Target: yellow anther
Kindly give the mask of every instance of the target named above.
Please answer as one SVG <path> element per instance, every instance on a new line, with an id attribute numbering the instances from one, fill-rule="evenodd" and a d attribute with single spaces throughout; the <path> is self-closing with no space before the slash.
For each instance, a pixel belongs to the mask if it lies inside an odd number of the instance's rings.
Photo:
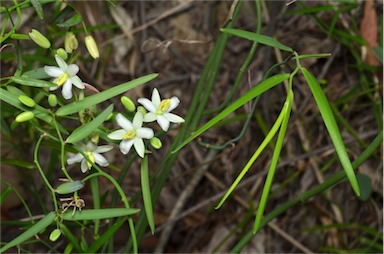
<path id="1" fill-rule="evenodd" d="M 127 132 L 123 135 L 123 139 L 126 140 L 134 138 L 136 136 L 136 132 L 135 130 L 131 130 Z"/>
<path id="2" fill-rule="evenodd" d="M 91 151 L 86 151 L 86 153 L 89 159 L 94 163 L 94 157 Z M 88 161 L 87 162 L 87 166 L 89 170 L 92 166 L 92 164 Z"/>
<path id="3" fill-rule="evenodd" d="M 165 99 L 161 101 L 160 105 L 159 105 L 156 113 L 159 115 L 161 115 L 169 109 L 171 102 L 171 100 L 169 99 Z"/>
<path id="4" fill-rule="evenodd" d="M 57 79 L 56 84 L 59 86 L 63 85 L 67 80 L 68 80 L 69 76 L 65 71 L 64 73 L 60 75 Z"/>

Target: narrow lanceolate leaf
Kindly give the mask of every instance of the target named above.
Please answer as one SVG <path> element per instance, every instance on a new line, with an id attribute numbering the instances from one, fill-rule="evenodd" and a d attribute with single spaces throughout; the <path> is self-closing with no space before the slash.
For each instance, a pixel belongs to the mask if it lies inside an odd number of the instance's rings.
<path id="1" fill-rule="evenodd" d="M 76 14 L 69 19 L 62 23 L 58 24 L 57 25 L 57 26 L 62 27 L 71 27 L 80 23 L 81 21 L 82 23 L 82 17 L 80 15 Z"/>
<path id="2" fill-rule="evenodd" d="M 41 4 L 39 0 L 32 0 L 30 1 L 34 8 L 35 8 L 36 12 L 41 20 L 42 18 L 43 20 L 44 16 L 43 10 Z"/>
<path id="3" fill-rule="evenodd" d="M 348 179 L 353 189 L 357 196 L 360 196 L 360 191 L 358 183 L 350 160 L 348 155 L 344 144 L 338 127 L 334 116 L 326 97 L 317 81 L 309 71 L 302 67 L 301 70 L 310 87 L 312 93 L 314 97 L 321 114 L 334 146 L 341 163 L 346 173 Z"/>
<path id="4" fill-rule="evenodd" d="M 113 104 L 112 104 L 101 113 L 94 119 L 86 124 L 79 127 L 72 132 L 72 133 L 66 140 L 67 143 L 74 143 L 80 141 L 85 138 L 87 137 L 95 130 L 100 126 L 111 113 L 113 110 Z"/>
<path id="5" fill-rule="evenodd" d="M 55 213 L 53 212 L 48 213 L 43 219 L 36 223 L 30 228 L 26 231 L 8 243 L 3 246 L 0 250 L 0 254 L 12 247 L 16 246 L 25 242 L 32 237 L 36 235 L 40 232 L 46 228 L 53 222 L 55 218 Z"/>
<path id="6" fill-rule="evenodd" d="M 27 86 L 40 87 L 53 87 L 57 86 L 57 84 L 50 82 L 42 80 L 34 79 L 31 78 L 26 76 L 15 76 L 11 78 L 12 81 L 18 84 Z"/>
<path id="7" fill-rule="evenodd" d="M 249 101 L 280 83 L 287 79 L 291 74 L 278 74 L 263 81 L 250 90 L 221 112 L 215 117 L 213 118 L 197 130 L 187 139 L 172 152 L 172 154 L 176 152 L 195 138 L 213 126 L 227 116 L 236 110 Z"/>
<path id="8" fill-rule="evenodd" d="M 148 166 L 148 158 L 149 157 L 145 156 L 142 161 L 141 166 L 141 176 L 142 192 L 145 210 L 147 218 L 148 223 L 150 227 L 152 234 L 154 234 L 154 229 L 155 229 L 153 213 L 151 196 L 150 189 L 149 179 Z"/>
<path id="9" fill-rule="evenodd" d="M 72 211 L 68 211 L 60 216 L 64 220 L 74 221 L 83 220 L 88 220 L 105 219 L 117 217 L 128 216 L 139 212 L 140 210 L 141 209 L 127 208 L 112 208 L 108 209 L 98 209 L 86 210 L 76 211 L 72 216 Z"/>
<path id="10" fill-rule="evenodd" d="M 128 82 L 122 84 L 111 88 L 102 92 L 87 97 L 82 100 L 71 103 L 60 108 L 58 110 L 56 113 L 59 116 L 65 116 L 74 113 L 92 106 L 116 96 L 136 87 L 152 80 L 158 76 L 158 74 L 150 74 L 145 76 L 144 76 Z"/>
<path id="11" fill-rule="evenodd" d="M 58 186 L 55 191 L 59 194 L 67 194 L 72 193 L 81 189 L 85 186 L 84 185 L 81 181 L 69 181 L 71 182 L 66 182 Z"/>
<path id="12" fill-rule="evenodd" d="M 259 34 L 252 32 L 236 29 L 229 28 L 225 29 L 221 29 L 222 32 L 237 36 L 243 38 L 260 43 L 261 44 L 269 46 L 293 53 L 293 49 L 279 42 L 275 39 L 271 37 L 264 35 Z"/>

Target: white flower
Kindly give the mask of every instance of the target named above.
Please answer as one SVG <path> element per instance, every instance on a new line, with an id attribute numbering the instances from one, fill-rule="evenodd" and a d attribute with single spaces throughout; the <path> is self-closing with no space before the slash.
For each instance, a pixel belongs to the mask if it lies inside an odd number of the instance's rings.
<path id="1" fill-rule="evenodd" d="M 148 98 L 141 98 L 137 101 L 144 106 L 149 112 L 144 116 L 144 122 L 152 122 L 156 120 L 162 129 L 166 132 L 169 128 L 170 122 L 175 123 L 181 123 L 185 120 L 179 116 L 169 112 L 178 107 L 180 100 L 175 96 L 169 99 L 165 99 L 161 100 L 158 90 L 154 87 L 152 94 L 151 102 Z"/>
<path id="2" fill-rule="evenodd" d="M 55 78 L 53 82 L 58 86 L 49 88 L 51 91 L 55 90 L 61 86 L 63 86 L 62 90 L 62 94 L 65 99 L 69 99 L 72 98 L 72 84 L 76 86 L 76 87 L 80 89 L 84 89 L 85 87 L 83 83 L 80 78 L 76 75 L 79 71 L 79 67 L 75 64 L 71 64 L 68 66 L 66 62 L 58 55 L 56 53 L 55 59 L 59 67 L 53 66 L 45 66 L 44 69 L 47 74 L 48 75 Z"/>
<path id="3" fill-rule="evenodd" d="M 83 151 L 88 157 L 91 161 L 101 166 L 108 166 L 109 164 L 105 157 L 100 154 L 109 151 L 113 148 L 113 146 L 107 145 L 100 146 L 96 146 L 93 142 L 89 141 Z M 87 170 L 91 169 L 92 165 L 91 163 L 87 161 L 81 153 L 77 153 L 77 154 L 72 156 L 67 159 L 67 163 L 70 164 L 81 162 L 81 170 L 84 174 Z"/>
<path id="4" fill-rule="evenodd" d="M 116 115 L 116 119 L 117 123 L 122 129 L 117 130 L 109 134 L 108 137 L 113 140 L 122 140 L 119 146 L 120 150 L 123 154 L 127 154 L 130 150 L 133 144 L 136 151 L 140 157 L 144 158 L 145 148 L 143 139 L 151 139 L 154 135 L 153 129 L 142 127 L 143 121 L 143 115 L 139 110 L 135 115 L 132 123 L 121 114 L 120 113 Z"/>

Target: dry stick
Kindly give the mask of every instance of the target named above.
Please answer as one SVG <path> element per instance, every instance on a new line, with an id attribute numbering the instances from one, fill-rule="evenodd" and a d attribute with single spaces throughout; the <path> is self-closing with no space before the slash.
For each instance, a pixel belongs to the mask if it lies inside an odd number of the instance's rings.
<path id="1" fill-rule="evenodd" d="M 180 4 L 169 10 L 165 12 L 161 15 L 140 26 L 136 28 L 132 29 L 131 33 L 133 34 L 149 27 L 157 23 L 161 20 L 168 17 L 176 14 L 180 12 L 183 12 L 189 9 L 193 4 L 194 1 L 195 3 L 195 0 L 190 0 L 190 1 Z"/>
<path id="2" fill-rule="evenodd" d="M 199 209 L 209 205 L 213 205 L 213 203 L 218 201 L 228 191 L 225 190 L 192 207 L 181 214 L 172 220 L 168 220 L 168 222 L 156 228 L 155 232 L 161 231 L 170 223 L 174 223 L 179 220 L 189 215 Z M 304 154 L 299 155 L 294 158 L 288 160 L 286 159 L 281 161 L 277 167 L 278 168 L 297 162 L 298 160 L 302 160 L 318 154 L 321 154 L 325 152 L 335 152 L 334 145 L 329 145 L 324 147 L 323 147 Z M 264 176 L 268 171 L 268 167 L 260 172 L 244 180 L 237 185 L 237 189 L 242 188 L 250 184 L 254 184 L 255 180 L 259 177 Z M 377 135 L 378 131 L 370 131 L 360 135 L 362 139 L 366 139 Z M 350 138 L 345 140 L 345 144 L 354 143 L 356 139 Z"/>
<path id="3" fill-rule="evenodd" d="M 195 145 L 192 147 L 194 151 L 195 155 L 199 161 L 204 164 L 196 172 L 190 182 L 181 194 L 174 207 L 169 218 L 168 222 L 165 227 L 162 233 L 158 244 L 153 253 L 163 253 L 164 248 L 168 241 L 171 234 L 173 228 L 176 223 L 177 219 L 176 219 L 180 214 L 187 200 L 193 192 L 195 188 L 199 182 L 210 165 L 210 163 L 205 163 L 203 162 L 210 161 L 214 158 L 217 153 L 217 150 L 210 150 L 204 161 L 203 160 Z"/>

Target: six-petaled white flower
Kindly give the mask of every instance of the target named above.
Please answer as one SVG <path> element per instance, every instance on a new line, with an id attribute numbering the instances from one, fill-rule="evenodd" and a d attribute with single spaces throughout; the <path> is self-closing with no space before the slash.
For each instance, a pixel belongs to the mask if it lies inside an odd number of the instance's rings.
<path id="1" fill-rule="evenodd" d="M 169 99 L 165 99 L 161 100 L 158 90 L 154 87 L 152 94 L 151 101 L 146 98 L 141 98 L 137 101 L 144 106 L 149 112 L 144 116 L 144 122 L 152 122 L 157 120 L 157 122 L 164 131 L 167 131 L 169 128 L 170 122 L 175 123 L 181 123 L 185 120 L 179 116 L 169 112 L 178 107 L 180 100 L 175 96 Z"/>
<path id="2" fill-rule="evenodd" d="M 83 151 L 93 163 L 95 163 L 101 166 L 108 166 L 109 164 L 105 157 L 104 156 L 100 154 L 111 150 L 114 146 L 106 145 L 100 146 L 96 146 L 93 142 L 89 141 Z M 87 161 L 81 153 L 77 153 L 77 154 L 72 156 L 67 159 L 67 163 L 70 164 L 81 162 L 81 170 L 84 174 L 87 170 L 91 169 L 92 165 L 91 163 Z"/>
<path id="3" fill-rule="evenodd" d="M 50 88 L 51 91 L 55 90 L 60 87 L 63 86 L 62 90 L 62 94 L 65 99 L 69 99 L 72 98 L 72 84 L 76 86 L 76 87 L 80 89 L 84 89 L 85 87 L 83 83 L 80 78 L 76 75 L 79 71 L 79 67 L 75 64 L 68 65 L 60 56 L 56 54 L 55 59 L 59 67 L 53 66 L 45 66 L 44 69 L 48 76 L 56 78 L 52 81 L 58 85 Z"/>
<path id="4" fill-rule="evenodd" d="M 143 121 L 143 115 L 140 111 L 135 114 L 132 122 L 130 121 L 121 114 L 120 113 L 116 115 L 116 119 L 117 123 L 122 129 L 117 130 L 109 134 L 108 137 L 113 140 L 122 140 L 119 146 L 120 150 L 123 154 L 127 154 L 130 150 L 133 144 L 135 149 L 139 156 L 143 158 L 145 151 L 145 147 L 143 139 L 151 139 L 154 135 L 153 129 L 142 127 Z"/>

